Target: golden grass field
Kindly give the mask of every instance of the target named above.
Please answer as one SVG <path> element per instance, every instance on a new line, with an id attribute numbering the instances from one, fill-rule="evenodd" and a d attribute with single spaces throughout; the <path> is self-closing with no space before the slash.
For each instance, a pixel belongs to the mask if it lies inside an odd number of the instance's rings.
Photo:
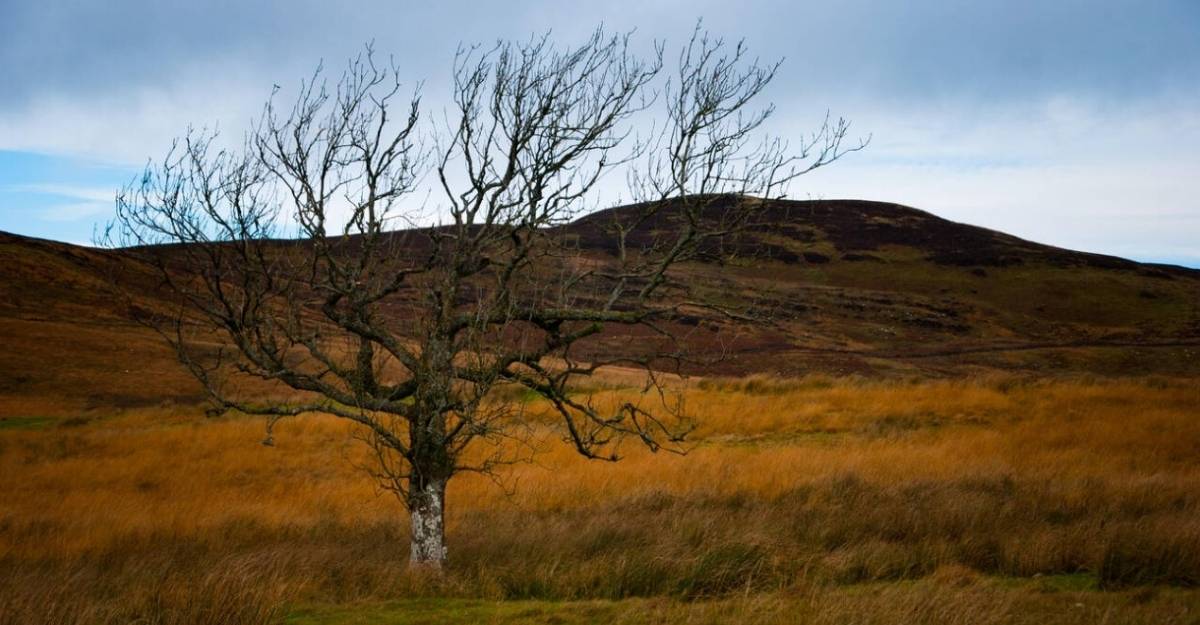
<path id="1" fill-rule="evenodd" d="M 699 423 L 688 455 L 652 454 L 628 443 L 621 463 L 587 462 L 559 443 L 551 422 L 532 419 L 539 436 L 534 462 L 504 469 L 498 483 L 470 473 L 454 478 L 448 496 L 449 571 L 439 576 L 408 573 L 406 519 L 399 504 L 357 467 L 366 457 L 349 426 L 330 417 L 312 416 L 281 423 L 267 448 L 261 420 L 236 416 L 207 418 L 200 407 L 181 406 L 86 412 L 72 418 L 37 418 L 36 405 L 0 421 L 0 625 L 82 623 L 720 623 L 1198 623 L 1200 618 L 1200 390 L 1195 380 L 1163 378 L 1036 380 L 1012 377 L 959 380 L 889 381 L 816 377 L 789 379 L 757 377 L 681 382 L 686 404 Z M 637 392 L 631 387 L 602 391 L 611 398 Z"/>

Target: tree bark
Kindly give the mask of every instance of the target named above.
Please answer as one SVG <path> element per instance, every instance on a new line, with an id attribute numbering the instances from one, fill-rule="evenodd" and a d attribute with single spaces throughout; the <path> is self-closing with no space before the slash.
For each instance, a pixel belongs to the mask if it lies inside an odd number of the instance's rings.
<path id="1" fill-rule="evenodd" d="M 445 564 L 447 557 L 444 533 L 444 512 L 446 480 L 441 478 L 422 480 L 412 479 L 409 495 L 409 506 L 411 521 L 411 538 L 410 567 L 416 568 L 441 570 Z"/>

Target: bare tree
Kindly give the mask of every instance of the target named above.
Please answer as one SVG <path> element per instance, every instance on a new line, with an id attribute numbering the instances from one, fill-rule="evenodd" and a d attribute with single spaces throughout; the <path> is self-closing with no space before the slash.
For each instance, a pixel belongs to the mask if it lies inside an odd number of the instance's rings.
<path id="1" fill-rule="evenodd" d="M 489 471 L 509 460 L 502 437 L 521 438 L 521 404 L 500 399 L 499 385 L 517 385 L 541 399 L 561 418 L 563 438 L 587 458 L 617 460 L 617 442 L 630 437 L 653 449 L 678 449 L 690 422 L 661 386 L 659 374 L 685 359 L 672 320 L 690 309 L 714 306 L 690 298 L 674 268 L 714 253 L 754 222 L 766 201 L 781 197 L 787 182 L 864 145 L 843 146 L 847 123 L 829 123 L 791 148 L 781 139 L 757 136 L 773 107 L 750 108 L 779 67 L 749 61 L 742 43 L 728 45 L 697 30 L 668 72 L 661 44 L 641 57 L 631 50 L 629 36 L 596 32 L 578 48 L 558 49 L 547 38 L 460 49 L 453 67 L 452 103 L 433 124 L 424 124 L 418 91 L 406 97 L 396 65 L 379 63 L 370 49 L 351 62 L 335 86 L 326 87 L 319 68 L 289 108 L 277 108 L 274 95 L 240 150 L 219 149 L 211 132 L 191 131 L 118 197 L 116 218 L 104 239 L 153 265 L 177 307 L 142 317 L 165 336 L 220 409 L 267 416 L 269 427 L 282 417 L 322 412 L 355 422 L 374 453 L 371 469 L 411 512 L 411 564 L 441 566 L 446 560 L 442 515 L 447 481 L 459 471 Z M 571 390 L 573 382 L 611 364 L 642 367 L 649 381 L 644 399 L 607 407 Z M 632 205 L 596 213 L 600 183 L 622 177 Z M 644 340 L 614 346 L 602 337 L 617 328 L 642 328 Z M 246 378 L 266 380 L 290 392 L 247 392 Z M 602 236 L 606 253 L 591 252 L 579 240 L 587 236 Z"/>

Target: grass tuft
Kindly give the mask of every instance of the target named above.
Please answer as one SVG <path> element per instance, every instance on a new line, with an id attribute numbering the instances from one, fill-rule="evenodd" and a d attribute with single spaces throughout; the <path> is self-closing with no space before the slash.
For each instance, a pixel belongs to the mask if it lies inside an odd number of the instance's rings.
<path id="1" fill-rule="evenodd" d="M 261 446 L 263 422 L 238 416 L 210 419 L 173 406 L 134 409 L 66 427 L 4 428 L 0 437 L 0 625 L 87 623 L 278 623 L 288 605 L 324 606 L 288 617 L 294 622 L 328 622 L 355 604 L 384 622 L 423 623 L 412 608 L 424 601 L 453 608 L 444 622 L 520 622 L 515 607 L 532 610 L 525 622 L 595 622 L 656 622 L 648 614 L 691 622 L 754 621 L 748 615 L 800 615 L 814 623 L 1095 622 L 1186 622 L 1177 609 L 1200 599 L 1200 421 L 1200 395 L 1185 381 L 1162 379 L 1026 381 L 1015 385 L 1004 379 L 904 382 L 808 378 L 700 381 L 679 388 L 700 422 L 694 449 L 683 458 L 627 447 L 618 464 L 586 462 L 558 444 L 554 422 L 528 407 L 540 439 L 535 464 L 512 466 L 501 477 L 514 495 L 481 477 L 465 475 L 452 482 L 448 496 L 450 567 L 442 576 L 414 575 L 407 570 L 407 518 L 353 463 L 366 460 L 346 423 L 320 416 L 279 423 L 273 448 Z M 635 390 L 616 386 L 595 388 L 597 402 L 623 401 Z M 1085 606 L 1059 615 L 1051 608 L 1066 601 Z M 808 432 L 835 432 L 816 441 Z"/>

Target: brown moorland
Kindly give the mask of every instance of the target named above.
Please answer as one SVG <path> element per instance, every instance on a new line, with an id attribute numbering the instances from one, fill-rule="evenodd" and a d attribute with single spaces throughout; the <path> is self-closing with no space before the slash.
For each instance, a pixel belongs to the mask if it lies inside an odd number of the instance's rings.
<path id="1" fill-rule="evenodd" d="M 92 420 L 12 423 L 0 435 L 0 623 L 275 622 L 289 612 L 292 622 L 524 622 L 507 612 L 519 605 L 551 619 L 712 622 L 758 614 L 807 614 L 811 622 L 980 622 L 1081 622 L 1195 623 L 1200 589 L 1200 474 L 1194 455 L 1200 441 L 1200 393 L 1188 382 L 1163 379 L 888 381 L 816 377 L 792 379 L 756 377 L 691 381 L 684 394 L 703 424 L 687 457 L 655 455 L 630 445 L 628 457 L 617 465 L 584 461 L 551 440 L 559 435 L 547 417 L 534 463 L 505 471 L 501 484 L 466 476 L 449 491 L 451 567 L 441 578 L 416 577 L 406 568 L 406 524 L 399 506 L 353 465 L 366 459 L 341 421 L 314 415 L 281 424 L 273 447 L 262 447 L 262 422 L 244 417 L 205 418 L 199 410 L 146 408 L 117 411 Z M 616 399 L 637 390 L 618 386 L 601 393 L 601 399 Z"/>
<path id="2" fill-rule="evenodd" d="M 727 356 L 703 373 L 729 375 L 768 373 L 790 377 L 816 372 L 840 375 L 953 377 L 997 372 L 1195 375 L 1200 372 L 1200 271 L 1053 248 L 981 228 L 951 222 L 916 209 L 881 202 L 837 201 L 776 201 L 766 210 L 759 227 L 741 242 L 745 253 L 725 263 L 693 263 L 682 269 L 696 299 L 745 308 L 748 302 L 768 310 L 774 323 L 769 328 L 701 313 L 679 320 L 702 348 L 725 350 Z M 129 321 L 133 311 L 155 307 L 155 278 L 118 251 L 98 250 L 0 233 L 0 334 L 6 347 L 0 354 L 0 413 L 21 414 L 23 401 L 36 405 L 51 396 L 71 411 L 200 399 L 203 395 L 153 333 Z M 605 217 L 602 211 L 564 227 L 577 233 L 584 253 L 603 259 L 606 245 L 594 225 Z M 134 300 L 128 301 L 107 286 L 115 276 Z M 644 237 L 669 224 L 650 224 L 643 229 Z"/>
<path id="3" fill-rule="evenodd" d="M 128 303 L 109 294 L 108 276 L 129 275 L 140 305 L 154 306 L 154 285 L 117 253 L 0 235 L 0 624 L 79 623 L 803 622 L 824 623 L 1193 623 L 1200 619 L 1200 384 L 1200 272 L 1048 248 L 895 205 L 865 202 L 784 203 L 743 261 L 686 268 L 707 298 L 749 296 L 788 313 L 770 330 L 700 316 L 695 331 L 730 337 L 737 349 L 716 368 L 675 384 L 700 423 L 687 456 L 651 454 L 630 444 L 620 464 L 588 463 L 553 442 L 560 435 L 550 417 L 535 420 L 534 462 L 505 470 L 499 482 L 466 476 L 449 491 L 451 567 L 442 577 L 415 576 L 406 569 L 407 540 L 402 509 L 357 468 L 365 453 L 340 421 L 314 414 L 281 423 L 273 447 L 263 447 L 263 422 L 244 416 L 204 417 L 200 391 L 153 334 L 130 321 Z M 640 392 L 637 383 L 616 372 L 591 389 L 601 402 Z M 585 219 L 573 226 L 594 254 Z"/>

